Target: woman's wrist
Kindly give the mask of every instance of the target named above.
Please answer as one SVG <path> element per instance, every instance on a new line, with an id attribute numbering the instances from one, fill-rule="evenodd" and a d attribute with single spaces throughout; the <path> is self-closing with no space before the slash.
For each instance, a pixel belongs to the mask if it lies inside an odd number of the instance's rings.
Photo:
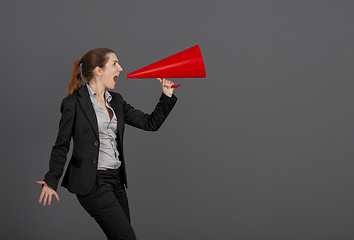
<path id="1" fill-rule="evenodd" d="M 163 92 L 166 96 L 171 97 L 172 97 L 172 93 L 167 93 Z"/>

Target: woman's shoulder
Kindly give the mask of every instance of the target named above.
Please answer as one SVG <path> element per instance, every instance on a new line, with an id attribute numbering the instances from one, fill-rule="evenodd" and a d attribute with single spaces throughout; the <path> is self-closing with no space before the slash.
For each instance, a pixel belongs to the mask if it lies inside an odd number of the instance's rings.
<path id="1" fill-rule="evenodd" d="M 67 101 L 72 101 L 76 100 L 78 96 L 78 92 L 76 91 L 71 94 L 63 98 L 63 101 L 65 99 Z"/>
<path id="2" fill-rule="evenodd" d="M 113 91 L 109 91 L 108 89 L 108 91 L 111 95 L 112 97 L 117 99 L 122 100 L 123 98 L 121 94 Z"/>
<path id="3" fill-rule="evenodd" d="M 62 99 L 62 104 L 68 105 L 72 105 L 72 106 L 76 103 L 78 96 L 77 92 L 78 91 L 74 92 L 71 94 L 67 96 Z"/>

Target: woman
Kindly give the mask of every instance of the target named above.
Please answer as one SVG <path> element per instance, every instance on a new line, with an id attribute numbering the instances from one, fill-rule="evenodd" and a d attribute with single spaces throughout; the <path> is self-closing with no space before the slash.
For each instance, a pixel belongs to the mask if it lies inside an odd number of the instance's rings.
<path id="1" fill-rule="evenodd" d="M 125 189 L 127 185 L 127 177 L 124 158 L 123 141 L 124 128 L 126 124 L 148 131 L 155 131 L 159 129 L 177 101 L 177 97 L 173 94 L 172 81 L 158 78 L 161 85 L 162 91 L 159 101 L 151 114 L 147 114 L 126 103 L 120 94 L 105 89 L 114 89 L 117 77 L 123 69 L 118 63 L 117 55 L 111 50 L 106 48 L 96 48 L 89 51 L 79 60 L 75 61 L 66 97 L 62 101 L 60 109 L 62 115 L 59 124 L 59 129 L 56 141 L 52 149 L 49 164 L 49 170 L 42 181 L 37 181 L 42 187 L 39 203 L 43 200 L 43 206 L 51 204 L 52 194 L 59 202 L 59 197 L 56 191 L 59 180 L 62 175 L 70 145 L 71 137 L 73 138 L 73 151 L 61 185 L 76 195 L 81 205 L 96 221 L 109 239 L 136 239 L 130 220 L 128 201 Z M 81 73 L 87 81 L 84 85 L 81 78 Z"/>

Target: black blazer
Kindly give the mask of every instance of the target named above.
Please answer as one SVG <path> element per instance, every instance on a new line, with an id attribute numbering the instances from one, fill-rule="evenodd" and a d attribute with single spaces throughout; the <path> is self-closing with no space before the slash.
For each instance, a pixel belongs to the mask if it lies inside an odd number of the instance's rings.
<path id="1" fill-rule="evenodd" d="M 57 137 L 50 156 L 49 169 L 43 180 L 57 192 L 58 181 L 62 175 L 70 146 L 71 136 L 73 139 L 73 151 L 61 185 L 73 193 L 84 195 L 90 192 L 93 188 L 95 183 L 99 151 L 99 140 L 98 127 L 96 115 L 90 99 L 87 87 L 84 85 L 73 93 L 62 100 L 60 109 L 61 115 Z M 120 94 L 115 92 L 109 91 L 112 96 L 110 103 L 117 116 L 117 146 L 119 153 L 119 158 L 121 162 L 120 171 L 121 180 L 127 189 L 127 175 L 124 157 L 123 140 L 125 125 L 126 124 L 148 131 L 157 131 L 171 111 L 177 100 L 176 96 L 169 97 L 162 92 L 159 101 L 151 114 L 147 114 L 137 109 L 126 103 Z"/>

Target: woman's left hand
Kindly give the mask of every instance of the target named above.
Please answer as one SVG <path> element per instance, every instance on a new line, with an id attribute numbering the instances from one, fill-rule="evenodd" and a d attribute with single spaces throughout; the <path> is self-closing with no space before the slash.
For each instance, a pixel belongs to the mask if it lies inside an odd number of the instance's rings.
<path id="1" fill-rule="evenodd" d="M 174 90 L 175 89 L 170 87 L 174 84 L 172 81 L 171 81 L 167 79 L 164 78 L 160 79 L 162 78 L 157 78 L 159 81 L 161 85 L 162 90 L 164 94 L 170 97 L 172 96 Z"/>

